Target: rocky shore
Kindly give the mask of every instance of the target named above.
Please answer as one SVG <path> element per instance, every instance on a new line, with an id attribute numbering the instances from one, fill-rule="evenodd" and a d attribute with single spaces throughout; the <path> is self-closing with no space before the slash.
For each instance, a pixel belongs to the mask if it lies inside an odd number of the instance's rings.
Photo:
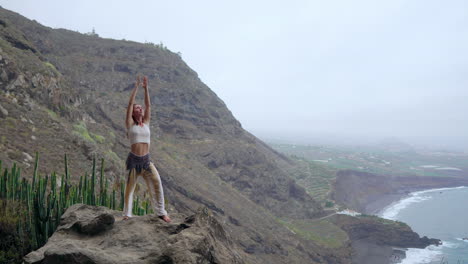
<path id="1" fill-rule="evenodd" d="M 337 201 L 356 211 L 369 215 L 376 215 L 384 209 L 394 203 L 409 196 L 413 192 L 430 189 L 450 187 L 464 186 L 468 185 L 468 179 L 460 177 L 436 177 L 402 176 L 398 177 L 379 175 L 349 170 L 344 171 L 340 171 L 337 175 L 332 196 Z M 405 236 L 409 235 L 413 236 L 413 242 L 419 240 L 414 238 L 415 233 L 408 227 L 407 233 L 401 233 L 402 237 L 395 243 L 380 243 L 375 240 L 362 239 L 351 234 L 352 246 L 356 254 L 353 258 L 353 263 L 367 264 L 380 263 L 390 264 L 399 263 L 406 257 L 406 253 L 407 248 L 424 248 L 431 244 L 438 244 L 441 240 L 424 237 L 419 239 L 420 243 L 409 243 L 405 240 Z M 362 233 L 372 232 L 370 229 Z M 387 234 L 394 234 L 393 231 Z"/>

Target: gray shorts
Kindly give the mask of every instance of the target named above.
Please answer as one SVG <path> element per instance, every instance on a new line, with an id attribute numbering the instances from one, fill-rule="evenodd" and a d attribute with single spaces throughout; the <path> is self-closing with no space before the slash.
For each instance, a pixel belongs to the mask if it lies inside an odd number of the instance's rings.
<path id="1" fill-rule="evenodd" d="M 127 170 L 131 171 L 134 167 L 136 169 L 137 173 L 141 173 L 141 169 L 150 170 L 150 162 L 151 162 L 149 153 L 143 156 L 138 156 L 131 152 L 129 152 L 126 162 L 126 166 Z"/>

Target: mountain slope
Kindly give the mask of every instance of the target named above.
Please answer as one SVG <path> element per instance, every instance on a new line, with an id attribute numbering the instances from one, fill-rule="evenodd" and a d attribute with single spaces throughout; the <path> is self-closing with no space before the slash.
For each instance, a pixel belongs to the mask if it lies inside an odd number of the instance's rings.
<path id="1" fill-rule="evenodd" d="M 106 176 L 117 181 L 125 180 L 124 161 L 129 150 L 129 143 L 125 137 L 124 120 L 126 105 L 136 74 L 149 75 L 152 107 L 152 142 L 151 155 L 161 174 L 169 211 L 190 214 L 201 204 L 213 210 L 237 243 L 249 255 L 251 263 L 346 263 L 346 259 L 292 233 L 280 223 L 279 218 L 310 218 L 324 214 L 321 206 L 290 178 L 285 169 L 295 164 L 244 130 L 224 104 L 175 53 L 156 45 L 106 39 L 62 29 L 51 29 L 4 9 L 0 9 L 0 85 L 1 125 L 0 158 L 7 167 L 14 161 L 22 163 L 24 176 L 31 176 L 31 158 L 36 150 L 41 153 L 40 172 L 45 173 L 62 169 L 63 153 L 69 153 L 70 170 L 75 179 L 90 169 L 90 161 L 94 155 L 106 158 Z M 144 193 L 143 187 L 136 192 Z"/>

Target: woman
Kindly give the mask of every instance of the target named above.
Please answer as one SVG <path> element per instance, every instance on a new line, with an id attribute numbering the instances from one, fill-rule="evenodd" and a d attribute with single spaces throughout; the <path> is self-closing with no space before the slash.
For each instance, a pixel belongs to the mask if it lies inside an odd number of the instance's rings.
<path id="1" fill-rule="evenodd" d="M 150 99 L 148 89 L 148 81 L 146 75 L 143 79 L 142 87 L 145 89 L 145 103 L 144 114 L 142 106 L 134 103 L 135 98 L 140 84 L 140 78 L 138 75 L 136 84 L 130 97 L 127 110 L 126 121 L 127 135 L 130 140 L 131 147 L 131 151 L 128 155 L 126 163 L 129 172 L 125 192 L 124 208 L 123 212 L 124 220 L 129 219 L 132 215 L 133 194 L 137 180 L 140 175 L 144 178 L 151 196 L 151 200 L 154 211 L 158 216 L 166 222 L 170 222 L 172 220 L 167 216 L 167 212 L 164 207 L 164 195 L 160 176 L 156 168 L 150 158 L 149 152 L 150 142 L 150 128 L 149 128 L 151 109 L 150 108 Z"/>

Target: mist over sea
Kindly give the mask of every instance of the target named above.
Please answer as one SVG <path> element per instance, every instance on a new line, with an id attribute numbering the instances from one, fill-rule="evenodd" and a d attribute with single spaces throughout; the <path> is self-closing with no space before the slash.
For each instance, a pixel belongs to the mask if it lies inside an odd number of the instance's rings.
<path id="1" fill-rule="evenodd" d="M 455 264 L 468 263 L 468 187 L 464 186 L 452 188 L 444 188 L 421 191 L 412 193 L 407 197 L 388 206 L 379 212 L 378 215 L 384 218 L 402 221 L 406 223 L 416 232 L 422 237 L 437 238 L 442 240 L 443 245 L 439 246 L 432 245 L 424 249 L 416 249 L 410 248 L 406 253 L 406 258 L 400 263 L 407 264 L 436 264 L 444 263 Z"/>

